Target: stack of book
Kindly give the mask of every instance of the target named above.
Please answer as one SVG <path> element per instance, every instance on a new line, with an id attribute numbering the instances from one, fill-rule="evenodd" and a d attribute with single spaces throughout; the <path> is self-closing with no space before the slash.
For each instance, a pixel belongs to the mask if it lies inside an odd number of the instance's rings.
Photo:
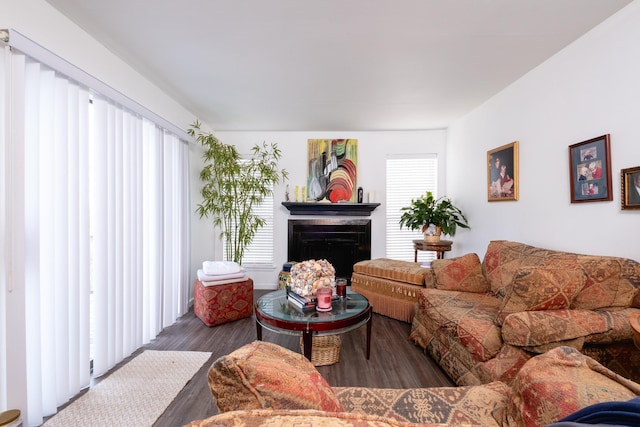
<path id="1" fill-rule="evenodd" d="M 306 297 L 294 292 L 287 287 L 286 293 L 288 302 L 294 307 L 304 311 L 315 309 L 316 305 L 316 297 L 314 296 Z"/>

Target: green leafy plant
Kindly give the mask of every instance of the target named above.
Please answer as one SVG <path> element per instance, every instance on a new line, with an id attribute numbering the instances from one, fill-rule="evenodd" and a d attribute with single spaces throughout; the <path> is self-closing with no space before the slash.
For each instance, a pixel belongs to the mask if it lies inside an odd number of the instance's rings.
<path id="1" fill-rule="evenodd" d="M 400 228 L 405 227 L 411 230 L 421 230 L 424 234 L 430 225 L 440 228 L 443 234 L 454 236 L 456 232 L 457 227 L 468 228 L 467 220 L 459 208 L 453 205 L 449 198 L 443 197 L 436 199 L 431 192 L 428 192 L 417 199 L 412 199 L 410 206 L 401 208 Z"/>
<path id="2" fill-rule="evenodd" d="M 246 247 L 252 242 L 257 231 L 266 224 L 266 220 L 254 213 L 254 208 L 263 202 L 268 196 L 273 194 L 273 186 L 288 179 L 287 170 L 279 168 L 278 162 L 282 154 L 275 143 L 268 144 L 264 143 L 253 146 L 251 158 L 243 159 L 234 145 L 222 143 L 212 133 L 202 132 L 200 122 L 195 122 L 188 131 L 204 149 L 203 156 L 204 166 L 200 173 L 200 178 L 203 183 L 201 193 L 203 200 L 197 209 L 200 216 L 212 218 L 214 226 L 221 229 L 220 237 L 225 244 L 226 260 L 241 264 Z"/>

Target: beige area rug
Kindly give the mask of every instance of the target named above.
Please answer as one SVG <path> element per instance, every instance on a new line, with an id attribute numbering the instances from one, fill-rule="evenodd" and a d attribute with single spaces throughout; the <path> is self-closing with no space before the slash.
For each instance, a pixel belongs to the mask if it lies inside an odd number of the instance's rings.
<path id="1" fill-rule="evenodd" d="M 156 351 L 146 350 L 93 387 L 86 393 L 54 416 L 43 425 L 47 427 L 65 427 L 134 426 L 138 427 L 151 426 L 164 411 L 186 384 L 210 357 L 212 353 L 204 352 L 174 351 Z"/>

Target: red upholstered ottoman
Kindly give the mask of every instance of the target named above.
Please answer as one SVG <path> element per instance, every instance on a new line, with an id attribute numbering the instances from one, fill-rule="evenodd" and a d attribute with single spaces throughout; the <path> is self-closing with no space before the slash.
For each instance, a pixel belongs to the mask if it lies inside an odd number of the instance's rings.
<path id="1" fill-rule="evenodd" d="M 212 326 L 251 316 L 253 313 L 253 280 L 249 278 L 245 281 L 233 283 L 208 286 L 204 286 L 201 281 L 194 282 L 194 313 L 199 318 L 208 326 Z"/>

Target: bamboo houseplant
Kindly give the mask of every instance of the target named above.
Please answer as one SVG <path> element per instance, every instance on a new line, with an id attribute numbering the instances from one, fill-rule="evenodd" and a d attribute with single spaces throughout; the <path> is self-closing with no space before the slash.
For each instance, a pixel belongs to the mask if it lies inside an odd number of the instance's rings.
<path id="1" fill-rule="evenodd" d="M 197 210 L 201 217 L 213 218 L 213 225 L 221 230 L 220 236 L 225 246 L 226 260 L 241 264 L 245 250 L 251 243 L 257 231 L 266 224 L 266 220 L 254 213 L 254 209 L 273 193 L 274 185 L 287 180 L 288 174 L 286 170 L 278 167 L 281 152 L 275 143 L 268 144 L 264 143 L 253 146 L 251 158 L 243 158 L 234 145 L 222 143 L 212 133 L 202 132 L 200 122 L 195 122 L 188 131 L 204 148 L 203 156 L 204 166 L 200 173 L 200 178 L 203 184 L 201 191 L 202 201 Z"/>
<path id="2" fill-rule="evenodd" d="M 420 230 L 424 233 L 426 242 L 438 242 L 442 233 L 454 237 L 457 227 L 466 228 L 470 228 L 467 223 L 467 220 L 460 209 L 453 205 L 449 198 L 443 197 L 436 199 L 431 192 L 428 192 L 417 199 L 412 199 L 410 206 L 401 208 L 400 228 L 405 227 L 411 230 Z"/>

